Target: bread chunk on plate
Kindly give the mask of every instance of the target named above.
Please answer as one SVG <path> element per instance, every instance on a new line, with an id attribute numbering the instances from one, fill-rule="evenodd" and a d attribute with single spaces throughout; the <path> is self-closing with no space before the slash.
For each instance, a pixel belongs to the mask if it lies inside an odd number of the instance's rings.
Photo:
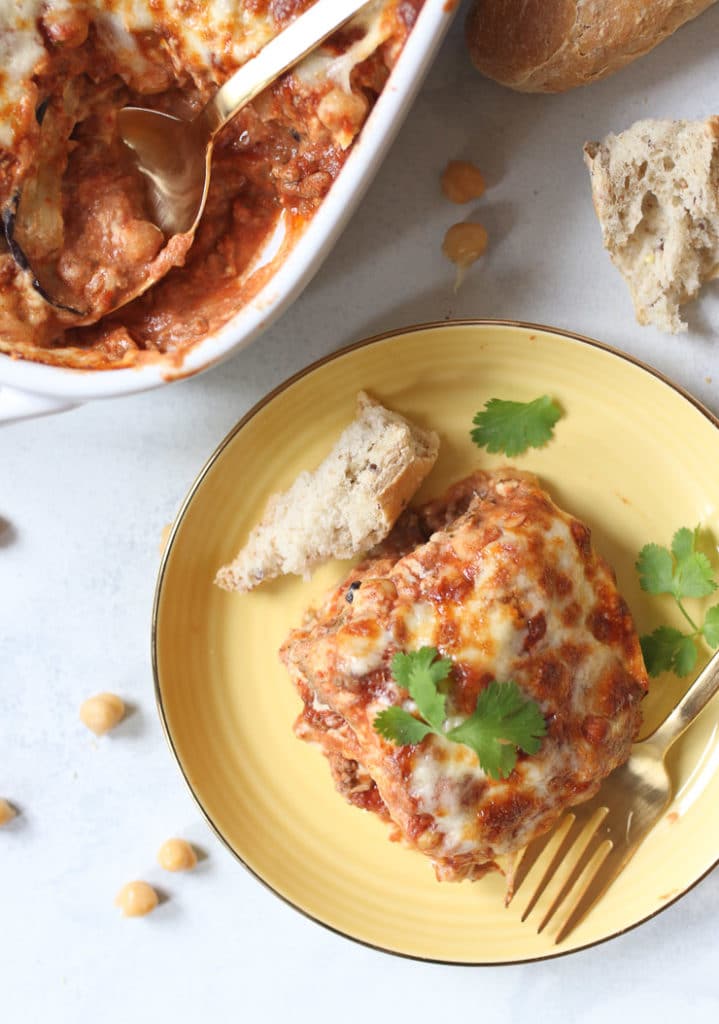
<path id="1" fill-rule="evenodd" d="M 286 574 L 306 575 L 318 564 L 333 558 L 344 559 L 368 550 L 385 538 L 397 519 L 435 463 L 439 448 L 439 438 L 434 432 L 422 430 L 397 413 L 387 409 L 364 392 L 359 392 L 356 417 L 343 432 L 327 457 L 314 471 L 301 473 L 289 489 L 270 498 L 260 523 L 252 530 L 246 543 L 233 561 L 218 571 L 215 581 L 222 588 L 233 591 L 248 591 L 263 581 Z"/>
<path id="2" fill-rule="evenodd" d="M 605 248 L 629 285 L 638 321 L 671 333 L 687 331 L 678 307 L 698 295 L 702 283 L 719 275 L 719 116 L 700 122 L 644 119 L 618 135 L 609 134 L 602 142 L 589 142 L 584 146 L 585 161 L 590 172 L 594 206 L 601 226 Z"/>

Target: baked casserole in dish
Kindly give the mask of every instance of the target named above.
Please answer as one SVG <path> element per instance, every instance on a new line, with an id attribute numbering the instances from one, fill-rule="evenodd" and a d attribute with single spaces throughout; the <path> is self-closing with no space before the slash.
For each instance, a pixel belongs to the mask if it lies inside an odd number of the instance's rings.
<path id="1" fill-rule="evenodd" d="M 342 168 L 419 15 L 424 0 L 373 0 L 351 21 L 238 114 L 217 139 L 209 199 L 193 245 L 182 236 L 166 239 L 148 216 L 143 184 L 116 132 L 116 112 L 127 104 L 149 105 L 189 120 L 229 76 L 312 3 L 302 0 L 22 0 L 0 13 L 0 199 L 5 237 L 0 246 L 0 351 L 16 357 L 72 368 L 99 369 L 130 367 L 172 356 L 180 364 L 189 350 L 221 327 L 267 284 L 312 218 Z M 119 298 L 148 275 L 158 280 L 144 296 L 110 314 Z M 48 303 L 37 280 L 43 283 L 59 303 Z"/>

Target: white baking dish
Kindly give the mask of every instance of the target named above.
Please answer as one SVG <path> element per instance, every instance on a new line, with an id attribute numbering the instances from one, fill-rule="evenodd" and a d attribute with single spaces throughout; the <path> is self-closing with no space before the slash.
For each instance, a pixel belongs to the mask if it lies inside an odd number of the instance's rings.
<path id="1" fill-rule="evenodd" d="M 404 118 L 458 5 L 450 0 L 427 0 L 393 71 L 345 165 L 314 218 L 268 284 L 221 329 L 190 349 L 179 372 L 182 377 L 202 371 L 249 344 L 288 307 L 314 275 L 331 249 L 361 199 Z M 92 399 L 114 397 L 156 388 L 171 381 L 178 370 L 160 363 L 119 370 L 74 370 L 21 360 L 0 353 L 0 421 L 10 421 L 62 411 Z"/>

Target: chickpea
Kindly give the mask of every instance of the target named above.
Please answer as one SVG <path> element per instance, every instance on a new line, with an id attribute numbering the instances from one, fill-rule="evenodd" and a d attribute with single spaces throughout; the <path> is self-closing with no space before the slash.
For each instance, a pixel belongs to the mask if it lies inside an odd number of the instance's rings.
<path id="1" fill-rule="evenodd" d="M 481 197 L 485 193 L 486 186 L 484 178 L 480 170 L 469 161 L 449 161 L 441 177 L 441 187 L 444 195 L 451 201 L 460 205 Z"/>
<path id="2" fill-rule="evenodd" d="M 16 814 L 15 810 L 9 802 L 2 798 L 0 798 L 0 827 L 6 824 L 14 818 Z"/>
<path id="3" fill-rule="evenodd" d="M 456 292 L 462 282 L 466 268 L 480 258 L 485 251 L 488 243 L 488 235 L 484 226 L 478 223 L 462 222 L 451 226 L 445 236 L 442 247 L 444 254 L 457 265 L 458 271 L 455 286 Z"/>
<path id="4" fill-rule="evenodd" d="M 155 890 L 145 881 L 133 881 L 124 885 L 115 898 L 115 905 L 121 909 L 123 916 L 128 917 L 144 916 L 154 910 L 158 903 L 158 896 Z"/>
<path id="5" fill-rule="evenodd" d="M 467 267 L 481 257 L 485 251 L 488 243 L 488 235 L 484 226 L 478 223 L 462 222 L 450 227 L 445 236 L 442 248 L 446 256 L 453 262 L 459 266 Z"/>
<path id="6" fill-rule="evenodd" d="M 163 869 L 173 872 L 190 870 L 197 865 L 197 857 L 194 849 L 186 840 L 179 838 L 170 838 L 163 843 L 158 852 L 157 858 L 158 862 Z"/>
<path id="7" fill-rule="evenodd" d="M 81 706 L 79 715 L 82 722 L 97 735 L 102 735 L 116 726 L 122 719 L 125 713 L 125 705 L 120 697 L 112 693 L 104 692 L 87 699 Z"/>

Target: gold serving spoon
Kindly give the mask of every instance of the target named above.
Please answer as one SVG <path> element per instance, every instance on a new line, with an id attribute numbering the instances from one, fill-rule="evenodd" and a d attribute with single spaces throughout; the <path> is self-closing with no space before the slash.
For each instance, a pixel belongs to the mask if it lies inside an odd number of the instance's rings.
<path id="1" fill-rule="evenodd" d="M 208 195 L 214 140 L 221 129 L 244 107 L 279 76 L 298 62 L 366 5 L 369 0 L 315 0 L 314 5 L 297 18 L 225 82 L 199 114 L 189 122 L 155 110 L 128 106 L 118 112 L 118 130 L 121 138 L 133 153 L 136 166 L 147 181 L 147 197 L 150 216 L 163 233 L 166 241 L 183 235 L 188 249 L 201 218 Z M 90 323 L 127 304 L 142 294 L 171 268 L 167 263 L 160 274 L 148 275 L 136 286 L 123 293 L 114 305 L 97 313 L 77 310 L 66 297 L 60 298 L 55 285 L 39 281 L 12 231 L 19 197 L 15 197 L 14 206 L 2 215 L 7 242 L 19 266 L 32 274 L 34 287 L 44 299 L 56 308 L 78 318 L 78 323 Z"/>

